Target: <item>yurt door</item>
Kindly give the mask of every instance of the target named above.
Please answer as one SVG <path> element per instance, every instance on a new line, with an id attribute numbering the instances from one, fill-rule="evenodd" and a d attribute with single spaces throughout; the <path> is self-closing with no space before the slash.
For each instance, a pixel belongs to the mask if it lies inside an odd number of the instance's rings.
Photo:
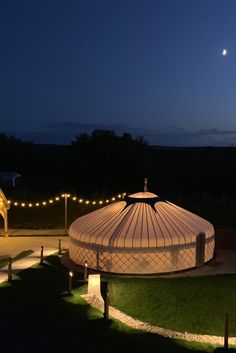
<path id="1" fill-rule="evenodd" d="M 196 242 L 196 267 L 199 267 L 203 265 L 205 261 L 205 235 L 204 233 L 200 233 L 197 235 Z"/>

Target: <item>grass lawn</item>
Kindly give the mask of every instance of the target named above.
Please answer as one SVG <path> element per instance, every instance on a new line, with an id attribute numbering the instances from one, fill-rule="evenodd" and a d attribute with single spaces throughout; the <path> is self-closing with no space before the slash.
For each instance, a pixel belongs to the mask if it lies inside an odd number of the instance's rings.
<path id="1" fill-rule="evenodd" d="M 73 279 L 76 289 L 73 296 L 67 296 L 65 291 L 67 287 L 67 271 L 61 266 L 57 256 L 50 256 L 44 266 L 37 265 L 20 273 L 11 284 L 7 283 L 0 284 L 0 339 L 2 352 L 15 353 L 21 352 L 28 353 L 57 353 L 93 352 L 100 353 L 121 352 L 125 353 L 174 352 L 188 353 L 213 352 L 216 348 L 205 344 L 191 343 L 167 339 L 159 336 L 145 333 L 131 329 L 115 320 L 105 323 L 100 312 L 92 308 L 83 301 L 79 295 L 85 289 L 81 278 L 76 275 Z M 125 280 L 123 289 L 120 288 L 119 297 L 128 286 L 131 298 L 135 295 L 131 289 L 132 282 Z M 114 288 L 120 284 L 115 279 L 111 284 Z M 138 306 L 136 301 L 136 311 Z"/>
<path id="2" fill-rule="evenodd" d="M 219 335 L 223 336 L 224 324 L 224 314 L 228 313 L 230 317 L 230 336 L 236 336 L 236 275 L 229 275 L 225 276 L 214 276 L 195 278 L 167 278 L 144 279 L 132 278 L 109 278 L 110 298 L 111 305 L 132 316 L 154 325 L 171 329 L 183 332 L 201 333 L 206 334 Z"/>
<path id="3" fill-rule="evenodd" d="M 12 259 L 13 263 L 14 262 L 23 258 L 27 256 L 28 256 L 33 253 L 33 250 L 27 250 L 23 251 L 17 255 L 13 258 Z M 9 262 L 9 258 L 11 257 L 7 256 L 4 256 L 4 257 L 0 259 L 0 268 L 2 268 L 6 266 Z"/>

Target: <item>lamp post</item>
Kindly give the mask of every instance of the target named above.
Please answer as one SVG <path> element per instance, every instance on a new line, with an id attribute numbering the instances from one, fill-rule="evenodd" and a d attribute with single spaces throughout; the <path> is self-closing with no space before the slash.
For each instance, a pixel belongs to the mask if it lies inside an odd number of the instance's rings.
<path id="1" fill-rule="evenodd" d="M 69 271 L 68 276 L 68 294 L 71 295 L 72 295 L 72 291 L 71 293 L 72 289 L 72 281 L 73 275 L 74 275 L 72 271 Z"/>
<path id="2" fill-rule="evenodd" d="M 58 247 L 59 255 L 63 254 L 62 253 L 61 244 L 61 239 L 58 239 Z"/>
<path id="3" fill-rule="evenodd" d="M 70 196 L 71 195 L 66 193 L 61 196 L 65 198 L 64 199 L 65 208 L 64 206 L 65 216 L 65 235 L 67 235 L 67 231 L 68 225 L 67 227 L 68 219 L 68 199 Z"/>
<path id="4" fill-rule="evenodd" d="M 88 266 L 87 261 L 85 261 L 84 268 L 84 283 L 88 282 L 87 281 L 88 275 Z"/>

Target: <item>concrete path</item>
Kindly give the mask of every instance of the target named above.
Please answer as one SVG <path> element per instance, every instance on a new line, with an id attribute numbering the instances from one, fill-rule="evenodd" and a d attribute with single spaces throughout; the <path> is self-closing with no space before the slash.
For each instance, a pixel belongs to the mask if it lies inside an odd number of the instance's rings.
<path id="1" fill-rule="evenodd" d="M 15 236 L 46 236 L 44 235 L 51 236 L 64 236 L 65 234 L 65 230 L 61 228 L 55 229 L 16 229 L 10 228 L 8 232 L 8 236 L 10 237 Z M 3 229 L 0 229 L 0 236 L 4 237 Z"/>
<path id="2" fill-rule="evenodd" d="M 134 318 L 130 316 L 111 306 L 109 306 L 109 313 L 112 317 L 133 328 L 147 332 L 160 335 L 166 337 L 173 339 L 183 340 L 193 342 L 198 342 L 211 344 L 218 345 L 224 345 L 224 337 L 222 336 L 206 335 L 196 334 L 185 332 L 184 333 L 163 328 L 152 325 Z M 93 307 L 103 312 L 104 310 L 104 305 L 95 295 L 80 295 L 84 300 Z M 229 337 L 229 345 L 236 345 L 236 337 Z"/>
<path id="3" fill-rule="evenodd" d="M 41 246 L 44 246 L 44 256 L 46 257 L 58 251 L 58 237 L 43 236 L 41 237 L 31 237 L 29 236 L 25 237 L 14 237 L 0 238 L 0 259 L 6 257 L 14 257 L 23 251 L 32 250 L 33 252 L 32 254 L 17 261 L 12 263 L 13 274 L 17 273 L 36 264 L 40 261 Z M 3 267 L 5 268 L 0 269 L 0 283 L 7 280 L 8 272 L 8 266 Z M 60 235 L 62 249 L 68 249 L 68 237 L 61 237 Z"/>

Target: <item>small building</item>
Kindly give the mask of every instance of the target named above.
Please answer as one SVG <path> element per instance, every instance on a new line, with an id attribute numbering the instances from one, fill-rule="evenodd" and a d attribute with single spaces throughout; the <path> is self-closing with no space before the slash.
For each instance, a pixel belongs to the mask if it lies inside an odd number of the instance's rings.
<path id="1" fill-rule="evenodd" d="M 16 179 L 21 177 L 22 176 L 18 173 L 14 172 L 3 171 L 1 172 L 0 170 L 0 186 L 16 187 Z"/>
<path id="2" fill-rule="evenodd" d="M 80 217 L 70 226 L 69 233 L 70 238 L 69 251 L 70 259 L 83 267 L 86 261 L 89 268 L 105 272 L 125 274 L 144 274 L 167 273 L 198 267 L 212 259 L 214 255 L 215 234 L 213 225 L 206 220 L 168 201 L 161 199 L 158 195 L 146 191 L 129 195 L 126 199 L 119 201 Z"/>
<path id="3" fill-rule="evenodd" d="M 0 188 L 0 214 L 3 218 L 4 224 L 4 235 L 7 236 L 8 236 L 8 215 L 7 213 L 10 207 L 7 201 L 7 199 L 2 190 Z"/>

